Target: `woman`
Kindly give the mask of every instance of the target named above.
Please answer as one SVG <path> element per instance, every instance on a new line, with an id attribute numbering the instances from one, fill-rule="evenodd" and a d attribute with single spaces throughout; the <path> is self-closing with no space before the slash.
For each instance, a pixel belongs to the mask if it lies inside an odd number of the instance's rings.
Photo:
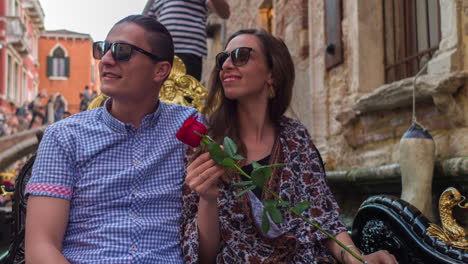
<path id="1" fill-rule="evenodd" d="M 267 187 L 279 194 L 282 199 L 293 203 L 308 200 L 313 204 L 302 214 L 315 221 L 353 250 L 359 254 L 348 234 L 344 225 L 338 218 L 338 207 L 324 179 L 324 169 L 319 155 L 305 127 L 299 122 L 283 116 L 290 103 L 294 78 L 294 64 L 285 43 L 262 30 L 250 29 L 238 31 L 231 36 L 225 50 L 216 57 L 217 68 L 213 72 L 205 110 L 207 116 L 208 134 L 220 144 L 226 135 L 235 141 L 246 160 L 242 165 L 247 170 L 252 169 L 250 165 L 254 160 L 264 164 L 285 163 L 285 167 L 275 169 Z M 192 161 L 188 167 L 184 195 L 182 246 L 187 263 L 313 263 L 334 262 L 333 258 L 348 263 L 360 263 L 325 235 L 287 211 L 283 215 L 285 219 L 280 225 L 273 224 L 265 235 L 261 230 L 262 199 L 274 199 L 267 193 L 256 189 L 236 200 L 233 196 L 241 190 L 230 185 L 244 180 L 240 175 L 225 171 L 211 160 L 208 153 L 188 155 L 188 160 Z M 381 251 L 364 257 L 372 263 L 396 263 L 394 257 L 387 252 Z"/>

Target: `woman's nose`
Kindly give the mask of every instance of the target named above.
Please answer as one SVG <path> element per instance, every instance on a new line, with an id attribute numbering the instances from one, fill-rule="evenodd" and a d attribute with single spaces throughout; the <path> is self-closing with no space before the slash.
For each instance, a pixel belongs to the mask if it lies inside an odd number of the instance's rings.
<path id="1" fill-rule="evenodd" d="M 231 68 L 235 67 L 234 66 L 231 59 L 231 56 L 229 56 L 225 61 L 222 66 L 222 68 L 223 70 Z"/>

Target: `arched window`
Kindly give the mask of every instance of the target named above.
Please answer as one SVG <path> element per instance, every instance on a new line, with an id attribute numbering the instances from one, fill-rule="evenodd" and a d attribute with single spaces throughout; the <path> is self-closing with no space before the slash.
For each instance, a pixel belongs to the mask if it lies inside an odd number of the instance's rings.
<path id="1" fill-rule="evenodd" d="M 66 57 L 65 51 L 62 47 L 58 46 L 53 50 L 52 55 L 47 57 L 47 76 L 50 77 L 69 77 L 69 57 Z"/>

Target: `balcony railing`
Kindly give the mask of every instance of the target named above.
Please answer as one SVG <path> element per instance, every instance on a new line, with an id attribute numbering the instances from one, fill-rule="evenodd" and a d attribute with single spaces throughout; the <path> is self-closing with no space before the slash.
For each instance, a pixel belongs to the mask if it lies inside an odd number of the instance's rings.
<path id="1" fill-rule="evenodd" d="M 22 56 L 29 53 L 30 46 L 29 38 L 25 34 L 26 28 L 20 17 L 12 16 L 6 16 L 7 22 L 7 43 L 12 45 Z"/>
<path id="2" fill-rule="evenodd" d="M 44 13 L 41 6 L 39 2 L 39 0 L 23 0 L 23 1 L 22 5 L 23 9 L 27 11 L 29 16 L 35 25 L 36 26 L 41 30 L 45 29 L 44 28 Z"/>

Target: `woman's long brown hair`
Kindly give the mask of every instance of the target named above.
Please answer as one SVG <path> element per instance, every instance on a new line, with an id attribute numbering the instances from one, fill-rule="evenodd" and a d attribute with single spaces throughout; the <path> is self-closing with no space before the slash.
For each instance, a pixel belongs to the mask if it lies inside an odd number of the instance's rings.
<path id="1" fill-rule="evenodd" d="M 273 77 L 273 87 L 275 91 L 275 96 L 268 101 L 268 109 L 269 117 L 276 126 L 280 118 L 289 106 L 291 99 L 295 75 L 294 68 L 294 64 L 288 49 L 282 40 L 274 36 L 262 29 L 242 29 L 233 34 L 228 40 L 227 44 L 234 38 L 240 35 L 245 34 L 254 35 L 259 40 L 266 58 L 268 67 Z M 208 134 L 217 142 L 222 144 L 224 137 L 227 136 L 234 140 L 239 148 L 239 153 L 245 155 L 245 146 L 240 138 L 239 129 L 239 121 L 237 111 L 237 104 L 236 100 L 231 100 L 225 97 L 223 87 L 219 75 L 219 70 L 215 67 L 212 72 L 210 80 L 208 84 L 209 91 L 202 114 L 208 117 L 205 121 L 208 127 Z"/>
<path id="2" fill-rule="evenodd" d="M 273 77 L 273 85 L 275 92 L 275 96 L 269 99 L 268 106 L 268 111 L 269 117 L 276 126 L 280 118 L 288 108 L 292 97 L 292 88 L 294 84 L 295 74 L 293 61 L 288 49 L 284 42 L 262 29 L 244 29 L 236 32 L 228 39 L 228 43 L 234 38 L 243 34 L 250 34 L 256 36 L 262 46 L 263 52 L 266 58 L 268 67 Z M 210 90 L 204 106 L 203 114 L 208 117 L 205 121 L 208 128 L 208 133 L 216 142 L 221 143 L 226 135 L 234 140 L 239 148 L 239 154 L 246 155 L 246 150 L 245 145 L 240 138 L 239 128 L 240 124 L 238 118 L 236 100 L 231 100 L 225 97 L 224 90 L 219 75 L 219 70 L 215 67 L 212 72 L 208 86 Z"/>

